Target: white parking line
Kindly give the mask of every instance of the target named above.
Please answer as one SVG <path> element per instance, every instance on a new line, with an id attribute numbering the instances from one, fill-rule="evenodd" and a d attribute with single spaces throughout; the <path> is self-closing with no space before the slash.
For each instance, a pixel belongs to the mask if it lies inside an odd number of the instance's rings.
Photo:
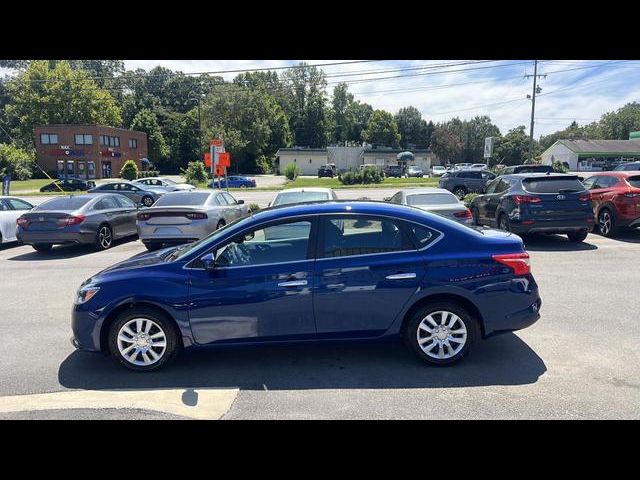
<path id="1" fill-rule="evenodd" d="M 223 389 L 197 388 L 195 389 L 154 389 L 132 390 L 78 390 L 38 394 L 8 396 L 0 397 L 0 413 L 7 413 L 31 411 L 77 409 L 134 409 L 149 410 L 182 416 L 194 419 L 218 419 L 229 410 L 240 389 Z"/>

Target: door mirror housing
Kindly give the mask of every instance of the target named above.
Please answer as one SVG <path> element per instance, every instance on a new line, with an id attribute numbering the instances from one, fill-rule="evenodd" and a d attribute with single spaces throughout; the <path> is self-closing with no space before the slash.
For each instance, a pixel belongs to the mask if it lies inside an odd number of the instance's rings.
<path id="1" fill-rule="evenodd" d="M 246 202 L 243 200 L 237 200 L 237 204 L 243 204 Z"/>
<path id="2" fill-rule="evenodd" d="M 200 260 L 201 260 L 205 269 L 205 270 L 210 271 L 210 272 L 215 270 L 216 266 L 215 261 L 215 254 L 210 252 L 210 253 L 205 254 Z"/>

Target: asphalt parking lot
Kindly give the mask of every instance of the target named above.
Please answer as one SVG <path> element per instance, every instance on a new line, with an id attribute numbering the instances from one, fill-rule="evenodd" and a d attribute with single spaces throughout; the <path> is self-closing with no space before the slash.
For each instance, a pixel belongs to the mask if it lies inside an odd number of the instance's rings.
<path id="1" fill-rule="evenodd" d="M 203 350 L 186 353 L 165 371 L 142 375 L 128 372 L 101 355 L 75 352 L 70 343 L 70 310 L 76 289 L 83 280 L 107 266 L 145 250 L 138 240 L 121 241 L 108 251 L 96 252 L 84 247 L 56 247 L 51 254 L 41 255 L 28 246 L 10 245 L 0 247 L 0 322 L 3 344 L 0 354 L 0 418 L 261 418 L 272 419 L 335 418 L 347 419 L 534 418 L 640 418 L 640 323 L 638 317 L 640 231 L 636 230 L 613 240 L 590 234 L 584 244 L 575 245 L 560 236 L 535 238 L 527 244 L 543 301 L 541 321 L 528 329 L 482 341 L 459 366 L 435 368 L 423 366 L 399 345 L 331 345 L 248 348 L 221 351 Z"/>

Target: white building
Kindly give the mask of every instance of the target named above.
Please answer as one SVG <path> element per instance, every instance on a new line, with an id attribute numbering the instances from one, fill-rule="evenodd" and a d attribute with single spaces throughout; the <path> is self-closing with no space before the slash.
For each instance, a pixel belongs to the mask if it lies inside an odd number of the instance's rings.
<path id="1" fill-rule="evenodd" d="M 611 170 L 616 164 L 626 161 L 637 160 L 640 156 L 640 139 L 632 140 L 558 140 L 542 154 L 542 164 L 550 165 L 557 161 L 566 164 L 571 171 L 592 171 Z"/>

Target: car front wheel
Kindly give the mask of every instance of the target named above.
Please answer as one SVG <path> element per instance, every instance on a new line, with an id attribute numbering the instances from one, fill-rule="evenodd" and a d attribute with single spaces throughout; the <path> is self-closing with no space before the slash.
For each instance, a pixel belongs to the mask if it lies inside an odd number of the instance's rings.
<path id="1" fill-rule="evenodd" d="M 464 199 L 464 198 L 466 194 L 466 190 L 463 188 L 459 188 L 461 187 L 454 189 L 452 193 L 457 196 L 460 200 Z"/>
<path id="2" fill-rule="evenodd" d="M 476 320 L 464 309 L 453 303 L 447 302 L 438 302 L 427 305 L 416 311 L 409 321 L 404 335 L 406 343 L 417 356 L 430 365 L 439 366 L 451 365 L 465 356 L 478 335 L 478 325 Z"/>
<path id="3" fill-rule="evenodd" d="M 111 227 L 108 225 L 104 224 L 100 226 L 96 234 L 96 241 L 95 245 L 96 249 L 100 250 L 104 250 L 108 249 L 112 246 L 113 240 L 113 233 Z"/>
<path id="4" fill-rule="evenodd" d="M 584 230 L 582 231 L 569 233 L 567 234 L 568 238 L 571 242 L 578 243 L 583 242 L 586 238 L 588 235 L 588 230 Z"/>
<path id="5" fill-rule="evenodd" d="M 125 311 L 117 317 L 110 327 L 108 344 L 111 355 L 122 365 L 130 370 L 144 372 L 156 370 L 160 368 L 173 358 L 178 352 L 180 348 L 180 342 L 170 318 L 160 312 L 150 308 L 142 307 L 136 307 Z"/>

